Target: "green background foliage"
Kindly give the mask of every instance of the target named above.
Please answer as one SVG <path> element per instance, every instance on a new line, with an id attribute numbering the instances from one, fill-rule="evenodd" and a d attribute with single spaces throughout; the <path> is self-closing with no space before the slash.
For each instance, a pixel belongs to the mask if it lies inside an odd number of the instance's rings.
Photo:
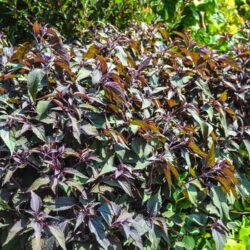
<path id="1" fill-rule="evenodd" d="M 40 23 L 55 27 L 64 36 L 69 40 L 75 39 L 80 40 L 84 40 L 82 30 L 98 25 L 99 21 L 106 23 L 111 23 L 119 29 L 123 30 L 133 23 L 142 21 L 148 23 L 162 22 L 170 30 L 179 30 L 190 29 L 197 42 L 226 50 L 231 46 L 223 41 L 221 35 L 238 33 L 240 25 L 243 25 L 245 20 L 249 20 L 250 10 L 248 0 L 204 0 L 200 1 L 180 0 L 176 1 L 172 0 L 107 0 L 78 0 L 74 1 L 68 0 L 48 0 L 44 1 L 28 0 L 0 0 L 0 27 L 14 43 L 18 43 L 22 41 L 27 37 L 31 37 L 30 29 L 36 20 Z"/>

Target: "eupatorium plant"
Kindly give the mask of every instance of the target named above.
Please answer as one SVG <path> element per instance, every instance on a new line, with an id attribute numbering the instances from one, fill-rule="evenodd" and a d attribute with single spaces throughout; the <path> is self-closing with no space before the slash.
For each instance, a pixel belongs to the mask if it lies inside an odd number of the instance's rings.
<path id="1" fill-rule="evenodd" d="M 33 27 L 34 40 L 13 48 L 4 36 L 0 37 L 0 179 L 0 229 L 2 249 L 133 249 L 213 249 L 215 245 L 222 250 L 226 236 L 235 225 L 231 221 L 240 217 L 249 196 L 250 125 L 249 120 L 249 64 L 249 44 L 241 44 L 228 54 L 221 55 L 197 44 L 187 34 L 177 33 L 172 37 L 160 26 L 133 27 L 123 34 L 106 27 L 96 33 L 91 44 L 63 44 L 61 36 L 53 29 L 35 23 Z"/>

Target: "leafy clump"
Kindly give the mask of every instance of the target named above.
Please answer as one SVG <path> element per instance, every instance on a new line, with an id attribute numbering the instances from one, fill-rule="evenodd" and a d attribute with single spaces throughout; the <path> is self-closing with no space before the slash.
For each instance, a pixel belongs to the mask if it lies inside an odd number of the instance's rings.
<path id="1" fill-rule="evenodd" d="M 241 37 L 240 30 L 245 21 L 250 20 L 250 9 L 248 0 L 174 0 L 80 0 L 71 1 L 67 0 L 48 0 L 44 1 L 30 0 L 2 0 L 0 3 L 0 30 L 4 31 L 15 45 L 33 37 L 30 31 L 32 24 L 37 20 L 44 25 L 54 26 L 68 41 L 76 40 L 81 41 L 86 41 L 86 37 L 96 31 L 96 26 L 99 26 L 100 22 L 108 25 L 113 24 L 118 30 L 123 30 L 135 23 L 144 22 L 148 24 L 161 23 L 171 31 L 175 30 L 182 31 L 188 29 L 196 40 L 203 44 L 205 44 L 222 51 L 226 51 L 234 46 L 236 41 L 231 35 L 236 34 L 237 38 Z"/>
<path id="2" fill-rule="evenodd" d="M 246 203 L 250 193 L 248 177 L 250 133 L 249 124 L 249 44 L 241 44 L 228 54 L 221 55 L 214 51 L 199 45 L 186 34 L 177 32 L 171 37 L 161 25 L 149 26 L 135 26 L 123 34 L 107 26 L 96 32 L 91 44 L 63 44 L 60 36 L 54 29 L 42 26 L 36 22 L 33 27 L 34 41 L 28 41 L 14 48 L 1 36 L 0 114 L 0 170 L 1 188 L 0 193 L 1 243 L 4 249 L 53 249 L 57 247 L 64 249 L 125 249 L 135 246 L 140 249 L 162 249 L 170 246 L 176 249 L 212 248 L 216 245 L 218 249 L 222 249 L 226 236 L 233 226 L 232 219 L 240 215 L 241 209 Z"/>

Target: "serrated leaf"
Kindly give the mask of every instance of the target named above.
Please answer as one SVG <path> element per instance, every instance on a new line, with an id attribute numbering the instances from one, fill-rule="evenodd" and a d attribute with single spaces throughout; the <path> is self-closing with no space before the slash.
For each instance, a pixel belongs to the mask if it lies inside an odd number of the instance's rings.
<path id="1" fill-rule="evenodd" d="M 98 210 L 103 218 L 109 226 L 111 224 L 113 217 L 113 212 L 110 207 L 106 202 L 105 204 L 103 204 L 100 208 L 99 206 Z"/>
<path id="2" fill-rule="evenodd" d="M 157 192 L 157 193 L 150 197 L 150 198 L 147 202 L 147 210 L 149 214 L 156 216 L 159 211 L 161 207 L 162 199 L 161 201 L 160 191 Z"/>
<path id="3" fill-rule="evenodd" d="M 113 166 L 114 160 L 114 155 L 110 156 L 109 158 L 105 163 L 101 170 L 100 174 L 99 174 L 100 176 L 105 174 L 108 173 L 113 172 L 117 169 Z"/>
<path id="4" fill-rule="evenodd" d="M 35 220 L 31 225 L 35 232 L 35 237 L 36 239 L 40 239 L 41 237 L 42 231 L 42 227 L 40 223 L 39 222 L 35 222 Z"/>

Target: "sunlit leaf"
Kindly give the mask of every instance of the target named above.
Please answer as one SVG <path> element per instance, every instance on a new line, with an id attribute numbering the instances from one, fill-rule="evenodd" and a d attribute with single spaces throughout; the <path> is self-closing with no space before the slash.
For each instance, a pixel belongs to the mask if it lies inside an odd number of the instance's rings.
<path id="1" fill-rule="evenodd" d="M 20 220 L 16 222 L 11 228 L 8 234 L 7 238 L 3 244 L 4 245 L 8 244 L 12 239 L 18 235 L 18 233 L 22 231 L 26 226 L 26 224 L 24 220 Z"/>
<path id="2" fill-rule="evenodd" d="M 48 226 L 48 227 L 52 235 L 55 237 L 59 244 L 62 248 L 64 250 L 66 250 L 65 239 L 63 232 L 61 231 L 59 227 L 54 225 L 52 225 Z"/>

